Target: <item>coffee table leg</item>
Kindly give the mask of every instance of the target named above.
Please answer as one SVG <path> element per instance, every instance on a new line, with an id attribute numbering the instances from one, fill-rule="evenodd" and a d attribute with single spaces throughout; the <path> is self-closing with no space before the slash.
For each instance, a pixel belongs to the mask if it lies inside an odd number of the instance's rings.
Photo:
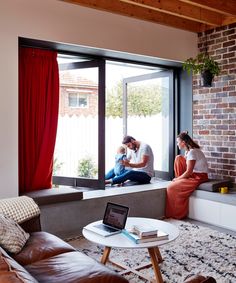
<path id="1" fill-rule="evenodd" d="M 163 262 L 163 259 L 161 255 L 160 251 L 158 247 L 153 248 L 155 249 L 156 257 L 157 255 L 158 261 L 159 263 Z"/>
<path id="2" fill-rule="evenodd" d="M 109 258 L 110 250 L 111 252 L 111 247 L 105 247 L 103 253 L 103 255 L 101 259 L 101 263 L 103 263 L 105 265 Z"/>
<path id="3" fill-rule="evenodd" d="M 158 283 L 163 283 L 162 275 L 161 274 L 158 263 L 159 261 L 159 256 L 161 256 L 159 250 L 160 249 L 156 250 L 156 247 L 151 247 L 153 248 L 148 248 L 149 253 L 151 258 L 151 263 L 152 261 L 153 268 L 157 282 Z M 158 254 L 157 252 L 158 250 Z"/>

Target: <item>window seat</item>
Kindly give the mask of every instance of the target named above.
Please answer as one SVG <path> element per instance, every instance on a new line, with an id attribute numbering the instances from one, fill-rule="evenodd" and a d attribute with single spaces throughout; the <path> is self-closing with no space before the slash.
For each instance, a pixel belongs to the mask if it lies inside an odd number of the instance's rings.
<path id="1" fill-rule="evenodd" d="M 170 181 L 156 180 L 152 180 L 150 184 L 119 187 L 113 186 L 107 186 L 105 190 L 86 190 L 82 191 L 77 188 L 63 187 L 37 191 L 26 194 L 32 198 L 40 205 L 42 227 L 44 231 L 50 232 L 61 237 L 69 237 L 80 234 L 84 226 L 91 222 L 103 218 L 104 209 L 108 201 L 114 202 L 126 205 L 130 207 L 130 216 L 146 217 L 160 219 L 164 218 L 165 211 L 166 189 Z M 232 218 L 232 215 L 236 214 L 236 191 L 232 191 L 232 194 L 223 194 L 200 190 L 196 190 L 190 198 L 190 209 L 189 218 L 228 228 L 232 230 L 236 230 L 235 224 L 229 223 L 229 219 L 222 224 L 220 219 L 219 210 L 228 218 Z"/>
<path id="2" fill-rule="evenodd" d="M 49 189 L 39 190 L 24 194 L 25 195 L 30 197 L 34 199 L 34 200 L 39 206 L 42 205 L 46 205 L 58 203 L 63 202 L 77 201 L 82 199 L 83 197 L 83 192 L 80 191 L 74 188 L 68 187 L 61 187 L 59 188 L 53 188 Z"/>
<path id="3" fill-rule="evenodd" d="M 27 195 L 33 198 L 39 205 L 41 213 L 41 222 L 43 230 L 63 238 L 72 237 L 81 234 L 82 228 L 89 223 L 102 218 L 104 213 L 105 206 L 108 201 L 125 205 L 130 208 L 129 216 L 150 217 L 148 218 L 163 219 L 165 212 L 165 207 L 166 187 L 169 182 L 167 181 L 154 180 L 150 184 L 144 185 L 136 185 L 120 187 L 107 186 L 105 190 L 88 190 L 82 192 L 75 188 L 57 188 L 29 193 Z"/>

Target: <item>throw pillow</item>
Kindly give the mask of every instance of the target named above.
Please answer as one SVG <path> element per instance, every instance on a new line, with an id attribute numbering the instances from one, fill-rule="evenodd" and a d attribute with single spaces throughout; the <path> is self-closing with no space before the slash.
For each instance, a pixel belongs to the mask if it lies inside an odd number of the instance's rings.
<path id="1" fill-rule="evenodd" d="M 7 251 L 14 254 L 19 253 L 27 241 L 29 237 L 29 234 L 24 231 L 17 223 L 1 214 L 0 215 L 0 243 L 1 247 L 5 249 Z"/>

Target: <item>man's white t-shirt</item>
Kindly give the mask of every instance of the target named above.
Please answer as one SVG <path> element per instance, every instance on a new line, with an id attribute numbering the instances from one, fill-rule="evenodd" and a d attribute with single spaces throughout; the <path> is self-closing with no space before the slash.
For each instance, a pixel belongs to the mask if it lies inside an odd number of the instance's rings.
<path id="1" fill-rule="evenodd" d="M 133 170 L 140 171 L 147 173 L 150 177 L 153 177 L 154 175 L 154 166 L 153 168 L 154 158 L 153 153 L 151 147 L 147 144 L 141 142 L 140 145 L 139 150 L 138 148 L 137 152 L 130 150 L 127 156 L 127 157 L 131 162 L 132 163 L 140 163 L 142 159 L 142 156 L 145 155 L 149 157 L 148 161 L 145 167 L 137 168 L 132 168 Z"/>
<path id="2" fill-rule="evenodd" d="M 208 173 L 208 166 L 207 161 L 203 152 L 198 148 L 194 148 L 189 150 L 186 155 L 186 161 L 191 160 L 195 160 L 196 162 L 194 167 L 193 172 L 198 173 Z"/>

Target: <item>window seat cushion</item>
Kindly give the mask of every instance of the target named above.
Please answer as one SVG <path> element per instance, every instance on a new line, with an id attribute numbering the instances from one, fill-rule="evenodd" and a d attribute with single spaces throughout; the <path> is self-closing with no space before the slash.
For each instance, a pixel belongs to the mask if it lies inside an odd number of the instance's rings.
<path id="1" fill-rule="evenodd" d="M 62 202 L 74 201 L 81 200 L 83 197 L 83 192 L 80 191 L 74 188 L 66 187 L 61 187 L 59 188 L 54 188 L 39 190 L 28 193 L 26 195 L 34 199 L 35 202 L 39 205 L 45 205 Z"/>
<path id="2" fill-rule="evenodd" d="M 212 192 L 219 192 L 219 188 L 222 187 L 228 187 L 228 188 L 232 187 L 232 181 L 229 179 L 225 179 L 221 180 L 217 179 L 209 179 L 208 181 L 203 183 L 199 185 L 197 189 L 200 190 Z"/>

